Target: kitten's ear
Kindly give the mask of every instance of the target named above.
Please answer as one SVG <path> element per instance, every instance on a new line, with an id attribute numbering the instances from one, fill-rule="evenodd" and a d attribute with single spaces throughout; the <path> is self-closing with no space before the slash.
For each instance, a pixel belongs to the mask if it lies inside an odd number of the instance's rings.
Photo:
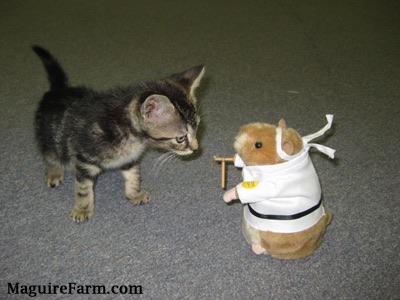
<path id="1" fill-rule="evenodd" d="M 144 119 L 149 121 L 160 125 L 169 123 L 173 118 L 175 112 L 175 108 L 168 98 L 166 96 L 154 94 L 148 97 L 141 106 L 141 114 Z"/>
<path id="2" fill-rule="evenodd" d="M 204 75 L 205 71 L 205 67 L 202 65 L 200 65 L 187 70 L 183 72 L 171 75 L 169 78 L 181 85 L 183 87 L 193 96 L 194 94 L 195 89 L 199 86 L 201 80 Z"/>

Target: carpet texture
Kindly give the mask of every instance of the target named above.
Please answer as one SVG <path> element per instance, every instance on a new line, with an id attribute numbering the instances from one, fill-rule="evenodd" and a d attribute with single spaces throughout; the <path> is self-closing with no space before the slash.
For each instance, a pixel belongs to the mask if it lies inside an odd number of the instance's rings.
<path id="1" fill-rule="evenodd" d="M 129 295 L 122 287 L 117 295 L 68 294 L 57 293 L 37 296 L 38 299 L 136 299 L 400 299 L 400 180 L 399 176 L 400 74 L 400 1 L 271 1 L 170 1 L 152 0 L 16 1 L 0 2 L 0 156 L 1 164 L 0 225 L 0 299 L 28 298 L 22 286 L 39 285 L 104 285 L 109 291 L 112 286 L 141 287 L 136 295 Z M 147 152 L 142 161 L 142 186 L 152 193 L 150 204 L 136 207 L 125 200 L 122 175 L 117 171 L 101 175 L 95 187 L 96 202 L 94 218 L 85 224 L 74 224 L 68 216 L 73 205 L 74 173 L 68 172 L 60 188 L 50 189 L 44 185 L 44 168 L 34 140 L 33 116 L 42 95 L 49 87 L 42 64 L 29 47 L 38 44 L 48 49 L 58 58 L 73 84 L 83 84 L 101 90 L 146 79 L 159 78 L 202 63 L 206 65 L 206 74 L 197 92 L 202 118 L 199 136 L 201 149 L 190 158 L 167 161 L 157 160 L 162 153 L 152 150 Z M 311 156 L 323 189 L 325 207 L 335 214 L 321 247 L 311 256 L 297 261 L 283 261 L 253 254 L 241 235 L 241 204 L 226 205 L 222 199 L 223 191 L 220 187 L 220 166 L 212 160 L 214 155 L 229 156 L 234 154 L 233 144 L 235 136 L 242 125 L 255 121 L 275 123 L 281 118 L 303 135 L 313 133 L 326 124 L 326 113 L 335 115 L 334 126 L 329 135 L 317 141 L 337 150 L 334 161 L 312 150 Z M 241 171 L 230 165 L 227 171 L 227 187 L 231 188 L 241 181 Z M 18 287 L 19 295 L 8 294 Z"/>

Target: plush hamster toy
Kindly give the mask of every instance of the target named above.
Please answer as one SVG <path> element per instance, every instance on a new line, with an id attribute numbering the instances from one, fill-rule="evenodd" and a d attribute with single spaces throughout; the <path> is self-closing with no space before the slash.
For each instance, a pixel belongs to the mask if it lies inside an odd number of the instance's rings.
<path id="1" fill-rule="evenodd" d="M 275 258 L 282 259 L 298 259 L 311 254 L 322 242 L 326 228 L 332 219 L 332 214 L 326 211 L 322 205 L 320 184 L 308 152 L 311 146 L 333 158 L 335 150 L 321 145 L 307 143 L 313 139 L 322 135 L 331 127 L 333 116 L 327 115 L 328 124 L 317 133 L 302 138 L 294 129 L 287 128 L 284 119 L 280 120 L 277 127 L 273 125 L 262 123 L 253 123 L 243 126 L 236 138 L 234 147 L 237 152 L 233 160 L 236 167 L 242 168 L 243 182 L 225 193 L 223 198 L 226 203 L 238 198 L 244 204 L 242 229 L 245 238 L 255 254 L 268 254 Z"/>

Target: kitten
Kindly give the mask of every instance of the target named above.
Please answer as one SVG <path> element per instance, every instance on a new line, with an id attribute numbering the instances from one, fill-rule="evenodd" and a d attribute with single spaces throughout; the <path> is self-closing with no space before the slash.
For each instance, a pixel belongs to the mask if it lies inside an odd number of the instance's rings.
<path id="1" fill-rule="evenodd" d="M 196 133 L 200 119 L 197 112 L 194 91 L 199 85 L 205 71 L 204 66 L 198 66 L 162 79 L 123 88 L 116 88 L 106 92 L 98 92 L 86 87 L 69 87 L 66 74 L 56 59 L 46 50 L 38 46 L 31 47 L 42 61 L 47 72 L 50 83 L 50 90 L 44 95 L 36 112 L 35 121 L 36 138 L 45 163 L 46 171 L 45 180 L 48 187 L 58 187 L 64 178 L 64 170 L 68 167 L 74 168 L 76 173 L 75 192 L 76 202 L 71 213 L 72 219 L 77 222 L 88 220 L 93 216 L 94 206 L 94 197 L 93 186 L 99 174 L 108 169 L 120 169 L 125 180 L 125 195 L 134 205 L 147 203 L 150 197 L 148 191 L 140 189 L 140 180 L 139 159 L 147 145 L 168 150 L 180 155 L 189 155 L 198 148 Z"/>

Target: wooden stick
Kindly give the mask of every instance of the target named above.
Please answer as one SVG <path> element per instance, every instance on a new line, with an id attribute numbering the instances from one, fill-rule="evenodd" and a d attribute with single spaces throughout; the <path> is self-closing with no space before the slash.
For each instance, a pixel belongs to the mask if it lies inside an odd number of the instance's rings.
<path id="1" fill-rule="evenodd" d="M 228 162 L 234 162 L 234 158 L 226 158 L 218 157 L 214 156 L 214 160 L 218 162 L 221 162 L 221 186 L 224 190 L 225 189 L 226 183 L 226 167 L 225 163 Z"/>

